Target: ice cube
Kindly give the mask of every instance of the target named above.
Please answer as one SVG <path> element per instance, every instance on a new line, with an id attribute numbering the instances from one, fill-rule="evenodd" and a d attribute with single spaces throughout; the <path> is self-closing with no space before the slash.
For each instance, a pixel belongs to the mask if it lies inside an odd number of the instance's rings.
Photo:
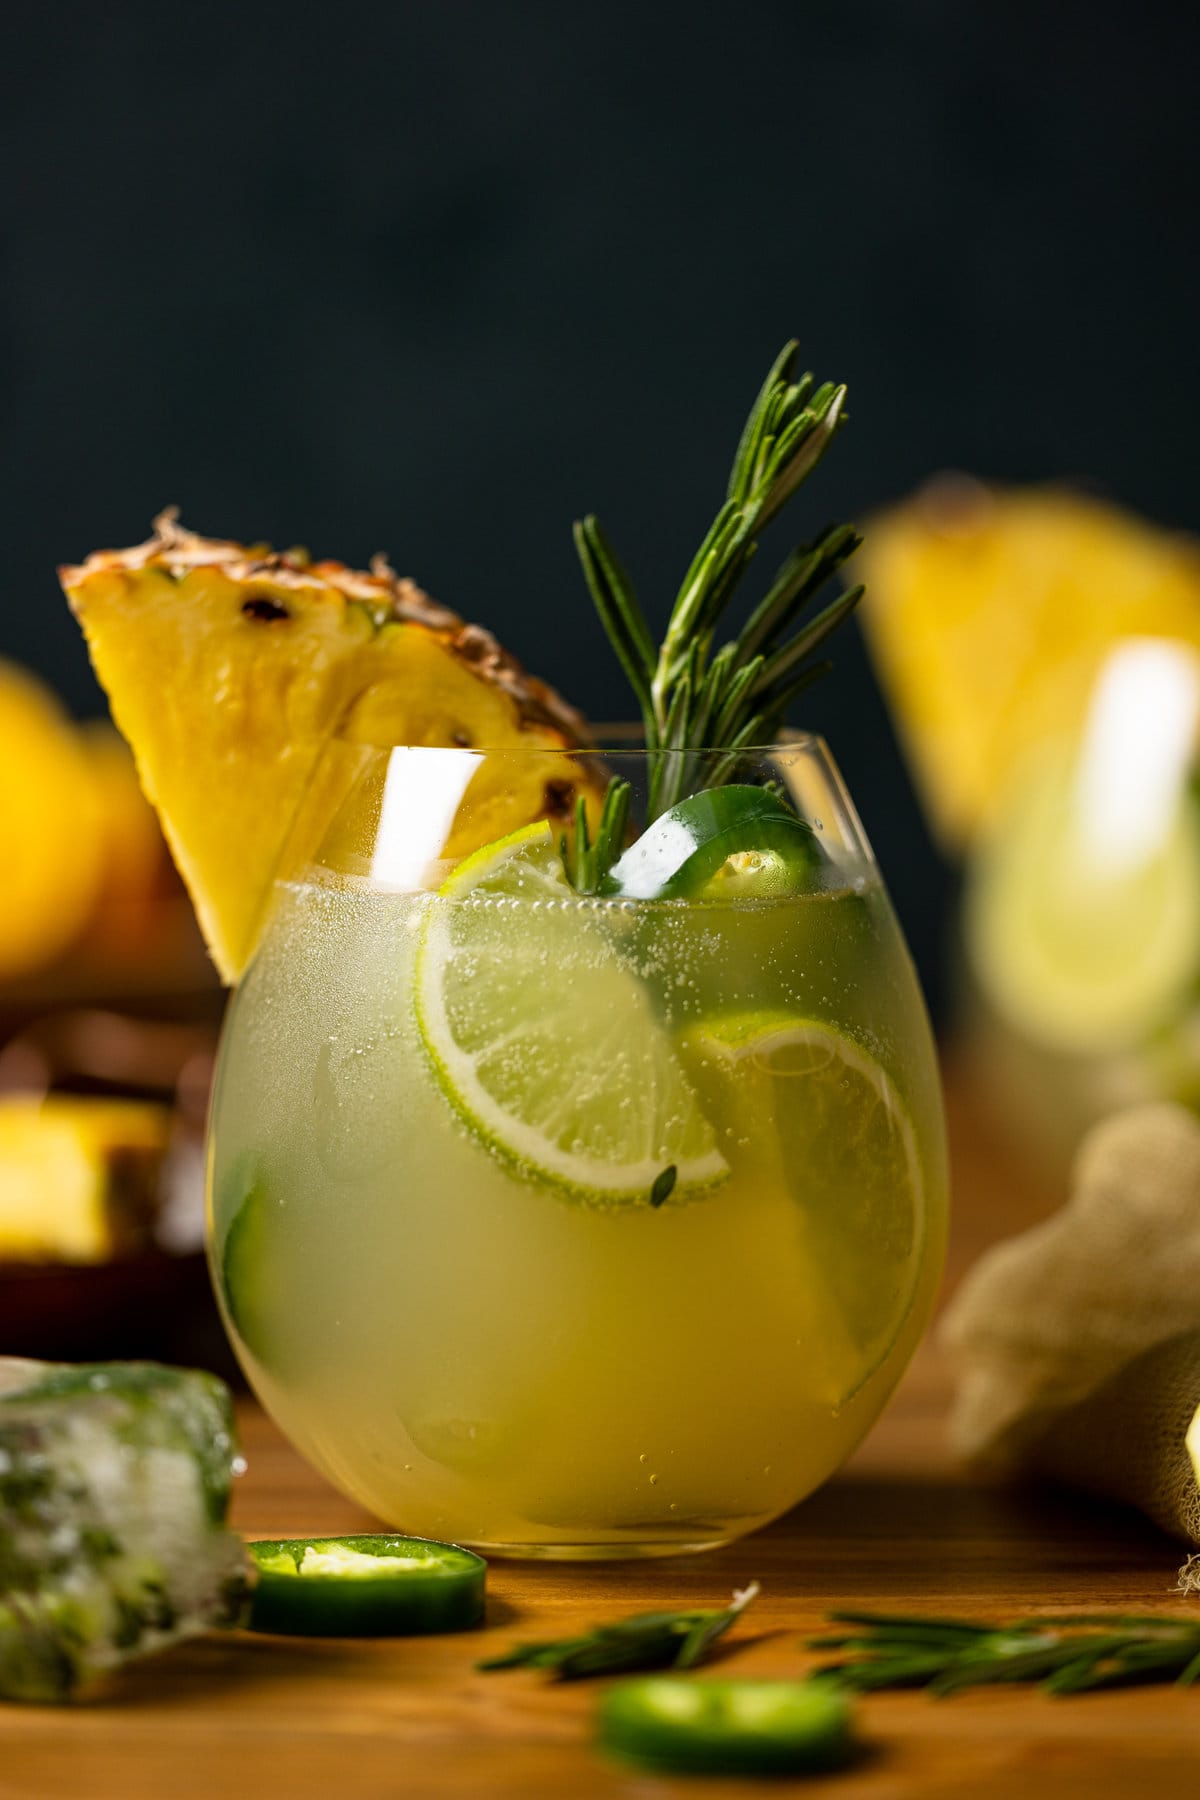
<path id="1" fill-rule="evenodd" d="M 0 1698 L 40 1701 L 64 1700 L 109 1668 L 188 1636 L 239 1621 L 246 1594 L 246 1557 L 240 1538 L 225 1526 L 237 1445 L 229 1392 L 215 1376 L 145 1363 L 61 1365 L 0 1357 Z"/>

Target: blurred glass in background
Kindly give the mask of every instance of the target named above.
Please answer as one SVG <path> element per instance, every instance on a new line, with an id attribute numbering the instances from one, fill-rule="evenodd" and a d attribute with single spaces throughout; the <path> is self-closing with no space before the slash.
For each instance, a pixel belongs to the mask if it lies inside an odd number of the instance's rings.
<path id="1" fill-rule="evenodd" d="M 974 1084 L 1017 1152 L 1060 1180 L 1085 1129 L 1112 1110 L 1152 1098 L 1200 1105 L 1200 559 L 1196 545 L 1089 498 L 1053 489 L 997 493 L 960 477 L 942 479 L 878 522 L 867 540 L 868 632 L 931 825 L 965 874 L 956 986 L 960 1034 Z"/>

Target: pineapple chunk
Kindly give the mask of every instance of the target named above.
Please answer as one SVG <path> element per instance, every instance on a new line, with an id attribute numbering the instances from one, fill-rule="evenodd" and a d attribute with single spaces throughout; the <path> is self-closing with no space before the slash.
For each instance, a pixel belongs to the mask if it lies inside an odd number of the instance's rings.
<path id="1" fill-rule="evenodd" d="M 973 842 L 1004 802 L 1012 772 L 1040 742 L 1072 739 L 1082 725 L 1091 689 L 1106 655 L 1118 640 L 1129 635 L 1178 638 L 1200 647 L 1200 555 L 1195 544 L 1094 499 L 1055 489 L 992 491 L 963 477 L 946 477 L 869 525 L 858 565 L 868 585 L 862 616 L 874 659 L 893 707 L 933 826 L 947 848 L 958 852 Z"/>
<path id="2" fill-rule="evenodd" d="M 156 807 L 218 969 L 225 981 L 236 981 L 251 955 L 271 886 L 285 854 L 299 864 L 318 846 L 344 793 L 354 745 L 543 747 L 548 755 L 530 759 L 527 787 L 495 797 L 486 822 L 493 835 L 542 816 L 565 823 L 587 778 L 575 761 L 552 754 L 578 743 L 582 722 L 551 690 L 529 676 L 483 629 L 463 623 L 377 559 L 369 575 L 290 553 L 201 538 L 182 529 L 168 512 L 147 544 L 122 552 L 101 552 L 59 573 L 119 727 L 133 747 L 144 789 Z M 451 840 L 448 856 L 475 846 Z"/>
<path id="3" fill-rule="evenodd" d="M 132 1101 L 65 1097 L 39 1098 L 15 1095 L 0 1099 L 0 1261 L 93 1263 L 106 1260 L 147 1241 L 157 1208 L 159 1180 L 168 1139 L 169 1115 L 164 1107 Z"/>

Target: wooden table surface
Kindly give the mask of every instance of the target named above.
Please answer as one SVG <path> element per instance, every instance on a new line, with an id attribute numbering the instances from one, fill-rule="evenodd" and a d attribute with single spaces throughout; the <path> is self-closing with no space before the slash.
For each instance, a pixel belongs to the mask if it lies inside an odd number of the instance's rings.
<path id="1" fill-rule="evenodd" d="M 523 1800 L 666 1800 L 700 1791 L 714 1799 L 781 1790 L 872 1800 L 934 1795 L 1104 1800 L 1194 1795 L 1200 1787 L 1200 1693 L 1151 1689 L 1055 1701 L 1018 1689 L 933 1701 L 921 1694 L 875 1696 L 861 1705 L 867 1755 L 852 1771 L 799 1784 L 671 1780 L 634 1773 L 603 1760 L 589 1744 L 595 1685 L 552 1686 L 525 1672 L 477 1675 L 473 1663 L 517 1636 L 559 1635 L 638 1608 L 725 1603 L 733 1587 L 757 1576 L 764 1588 L 725 1666 L 743 1675 L 795 1675 L 804 1666 L 798 1642 L 836 1604 L 1003 1615 L 1045 1608 L 1189 1606 L 1172 1594 L 1180 1549 L 1132 1516 L 1064 1496 L 1000 1494 L 970 1485 L 952 1465 L 942 1439 L 949 1378 L 933 1342 L 924 1346 L 883 1420 L 844 1473 L 785 1520 L 729 1549 L 698 1558 L 633 1565 L 492 1565 L 487 1631 L 430 1640 L 330 1643 L 213 1636 L 131 1669 L 108 1700 L 72 1710 L 8 1707 L 0 1720 L 1 1799 L 241 1800 L 241 1796 L 357 1800 L 451 1796 Z M 246 1406 L 242 1426 L 250 1469 L 237 1494 L 236 1521 L 249 1535 L 327 1533 L 369 1528 L 369 1520 L 309 1470 L 256 1409 Z M 950 1280 L 983 1245 L 1045 1209 L 1047 1197 L 1008 1175 L 999 1145 L 952 1082 L 950 1094 L 957 1209 Z"/>

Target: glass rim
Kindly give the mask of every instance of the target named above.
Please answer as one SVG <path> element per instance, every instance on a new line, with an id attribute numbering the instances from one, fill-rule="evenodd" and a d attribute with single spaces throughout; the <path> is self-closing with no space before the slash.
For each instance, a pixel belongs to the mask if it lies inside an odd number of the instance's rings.
<path id="1" fill-rule="evenodd" d="M 774 740 L 737 746 L 713 745 L 647 748 L 644 739 L 644 725 L 630 721 L 596 723 L 590 729 L 591 741 L 574 743 L 544 739 L 500 744 L 485 742 L 449 745 L 359 741 L 356 747 L 383 755 L 400 750 L 446 755 L 502 757 L 544 757 L 548 755 L 578 757 L 634 757 L 642 759 L 682 756 L 705 758 L 761 759 L 786 753 L 811 753 L 831 759 L 828 741 L 819 733 L 786 728 Z"/>
<path id="2" fill-rule="evenodd" d="M 795 815 L 821 833 L 832 863 L 875 864 L 871 848 L 838 766 L 822 737 L 789 729 L 768 746 L 646 749 L 640 723 L 597 724 L 592 744 L 573 746 L 537 740 L 489 749 L 480 746 L 390 745 L 339 739 L 328 782 L 317 779 L 323 828 L 309 839 L 314 816 L 301 811 L 289 851 L 280 859 L 280 869 L 319 868 L 373 877 L 386 887 L 427 887 L 434 865 L 447 867 L 526 822 L 545 818 L 556 831 L 569 827 L 585 788 L 597 798 L 609 779 L 622 777 L 631 787 L 631 816 L 649 822 L 670 810 L 669 804 L 653 806 L 655 781 L 674 770 L 685 775 L 678 801 L 718 785 L 782 783 Z"/>

